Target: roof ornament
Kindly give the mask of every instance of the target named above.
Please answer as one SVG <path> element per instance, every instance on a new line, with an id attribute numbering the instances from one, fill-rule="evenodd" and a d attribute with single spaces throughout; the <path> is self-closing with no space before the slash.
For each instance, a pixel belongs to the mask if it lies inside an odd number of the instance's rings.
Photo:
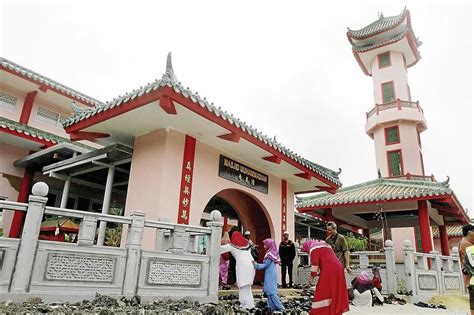
<path id="1" fill-rule="evenodd" d="M 341 169 L 340 167 L 338 172 L 334 172 L 335 175 L 338 176 L 342 173 L 342 167 Z"/>
<path id="2" fill-rule="evenodd" d="M 74 114 L 78 114 L 82 113 L 86 111 L 86 109 L 82 108 L 75 104 L 77 103 L 73 100 L 71 104 L 71 107 L 74 113 Z"/>
<path id="3" fill-rule="evenodd" d="M 451 177 L 447 176 L 447 179 L 439 184 L 441 184 L 441 185 L 447 188 L 449 188 L 449 184 L 450 178 Z"/>
<path id="4" fill-rule="evenodd" d="M 384 18 L 383 13 L 382 11 L 379 11 L 378 14 L 380 20 L 382 20 Z"/>
<path id="5" fill-rule="evenodd" d="M 377 170 L 378 178 L 381 179 L 382 177 L 380 169 Z"/>
<path id="6" fill-rule="evenodd" d="M 166 68 L 166 72 L 164 76 L 165 77 L 166 77 L 171 81 L 177 81 L 177 79 L 174 73 L 173 67 L 172 64 L 172 56 L 170 51 L 167 56 Z"/>

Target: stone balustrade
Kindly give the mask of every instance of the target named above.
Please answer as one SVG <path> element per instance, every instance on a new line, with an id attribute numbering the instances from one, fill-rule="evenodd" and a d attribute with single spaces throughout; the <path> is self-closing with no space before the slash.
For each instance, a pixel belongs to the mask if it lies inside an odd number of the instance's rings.
<path id="1" fill-rule="evenodd" d="M 195 227 L 145 219 L 145 214 L 137 211 L 126 217 L 51 207 L 46 207 L 48 187 L 45 183 L 38 183 L 33 186 L 32 194 L 27 204 L 5 201 L 0 201 L 0 208 L 18 211 L 27 211 L 20 240 L 0 237 L 0 298 L 5 299 L 24 300 L 32 296 L 38 296 L 47 301 L 77 301 L 94 298 L 95 293 L 129 297 L 138 294 L 143 300 L 161 298 L 181 298 L 188 297 L 203 302 L 217 302 L 218 276 L 218 268 L 220 256 L 220 243 L 222 226 L 220 211 L 214 210 L 211 214 L 211 221 L 207 223 L 207 227 Z M 81 219 L 77 243 L 46 241 L 38 239 L 41 224 L 44 214 Z M 100 222 L 120 224 L 124 226 L 126 240 L 118 247 L 96 246 L 97 228 Z M 142 249 L 142 236 L 145 228 L 156 229 L 156 241 L 154 250 Z M 207 245 L 205 252 L 198 252 L 197 248 L 198 239 L 204 238 Z"/>

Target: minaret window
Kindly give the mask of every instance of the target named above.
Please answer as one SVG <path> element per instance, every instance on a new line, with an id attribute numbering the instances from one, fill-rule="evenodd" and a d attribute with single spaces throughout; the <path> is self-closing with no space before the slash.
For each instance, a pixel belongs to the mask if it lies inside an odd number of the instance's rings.
<path id="1" fill-rule="evenodd" d="M 388 164 L 389 172 L 389 176 L 398 176 L 403 174 L 402 156 L 401 151 L 402 150 L 397 150 L 395 151 L 389 151 L 387 152 Z"/>
<path id="2" fill-rule="evenodd" d="M 391 66 L 390 52 L 386 52 L 378 55 L 378 59 L 379 69 L 380 69 Z"/>
<path id="3" fill-rule="evenodd" d="M 399 128 L 398 126 L 395 126 L 391 127 L 385 128 L 385 133 L 386 145 L 400 143 L 399 134 Z"/>
<path id="4" fill-rule="evenodd" d="M 394 82 L 392 81 L 384 83 L 383 83 L 381 87 L 382 87 L 382 99 L 383 103 L 386 103 L 394 101 L 395 99 Z"/>

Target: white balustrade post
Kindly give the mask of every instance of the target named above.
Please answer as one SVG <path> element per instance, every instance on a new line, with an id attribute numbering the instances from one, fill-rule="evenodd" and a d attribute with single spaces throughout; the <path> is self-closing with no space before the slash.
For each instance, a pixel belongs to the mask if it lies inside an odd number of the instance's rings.
<path id="1" fill-rule="evenodd" d="M 223 223 L 221 221 L 221 213 L 217 210 L 213 210 L 210 215 L 211 221 L 206 224 L 212 230 L 211 235 L 209 241 L 207 253 L 210 255 L 209 278 L 208 285 L 208 292 L 209 296 L 213 298 L 214 302 L 217 302 L 218 285 L 219 267 L 221 251 L 221 239 Z"/>
<path id="2" fill-rule="evenodd" d="M 452 265 L 453 272 L 458 272 L 460 275 L 460 280 L 461 284 L 460 285 L 461 289 L 461 293 L 464 294 L 466 293 L 466 289 L 464 283 L 464 277 L 462 273 L 463 265 L 462 267 L 459 255 L 459 251 L 458 247 L 453 247 L 451 256 L 452 258 L 451 267 Z"/>
<path id="3" fill-rule="evenodd" d="M 47 196 L 49 189 L 48 185 L 43 182 L 37 182 L 32 188 L 32 195 L 29 196 L 29 202 L 25 220 L 21 237 L 19 244 L 18 252 L 15 264 L 13 276 L 10 289 L 10 292 L 15 293 L 24 293 L 28 292 L 35 259 L 38 242 L 38 238 L 41 224 L 47 200 L 48 200 Z"/>
<path id="4" fill-rule="evenodd" d="M 109 210 L 112 191 L 115 171 L 115 166 L 109 166 L 108 171 L 106 182 L 106 184 L 102 208 L 102 214 L 108 214 Z M 97 245 L 102 246 L 104 245 L 105 235 L 107 223 L 106 221 L 100 221 L 99 227 L 99 231 L 98 236 Z M 79 210 L 83 210 L 85 209 L 81 209 Z"/>
<path id="5" fill-rule="evenodd" d="M 408 291 L 412 291 L 413 295 L 417 295 L 416 284 L 416 274 L 415 267 L 414 250 L 413 248 L 410 240 L 405 240 L 404 243 L 403 254 L 404 252 L 404 263 L 405 275 L 405 279 L 407 290 Z"/>
<path id="6" fill-rule="evenodd" d="M 96 235 L 97 223 L 97 218 L 98 217 L 86 215 L 88 216 L 84 216 L 81 222 L 78 237 L 77 244 L 80 246 L 90 246 L 94 245 L 95 235 Z"/>
<path id="7" fill-rule="evenodd" d="M 431 261 L 431 269 L 432 271 L 436 271 L 436 277 L 438 284 L 437 286 L 439 294 L 444 294 L 445 288 L 444 289 L 443 272 L 441 254 L 437 251 L 430 251 L 430 254 L 435 255 L 433 260 L 432 258 Z"/>
<path id="8" fill-rule="evenodd" d="M 388 293 L 396 293 L 397 287 L 396 276 L 395 257 L 393 245 L 393 242 L 390 240 L 386 240 L 384 249 L 385 251 L 386 262 L 387 282 L 387 289 Z"/>
<path id="9" fill-rule="evenodd" d="M 127 297 L 131 297 L 135 295 L 137 290 L 139 275 L 139 269 L 141 257 L 141 248 L 144 229 L 145 221 L 145 213 L 136 211 L 131 212 L 132 222 L 128 230 L 126 246 L 127 250 L 127 261 L 125 269 L 124 283 L 122 291 L 122 294 Z"/>
<path id="10" fill-rule="evenodd" d="M 175 253 L 181 253 L 185 252 L 188 248 L 189 236 L 189 234 L 190 233 L 186 232 L 186 227 L 182 225 L 175 225 L 175 227 L 171 235 L 171 246 L 168 250 Z"/>
<path id="11" fill-rule="evenodd" d="M 156 229 L 155 244 L 155 250 L 164 251 L 166 251 L 169 247 L 169 230 L 163 229 Z M 170 221 L 168 217 L 160 217 L 158 220 L 162 222 L 166 222 L 169 223 Z"/>
<path id="12" fill-rule="evenodd" d="M 367 254 L 365 253 L 360 253 L 358 254 L 359 258 L 359 268 L 362 269 L 368 269 L 369 263 L 369 258 Z"/>

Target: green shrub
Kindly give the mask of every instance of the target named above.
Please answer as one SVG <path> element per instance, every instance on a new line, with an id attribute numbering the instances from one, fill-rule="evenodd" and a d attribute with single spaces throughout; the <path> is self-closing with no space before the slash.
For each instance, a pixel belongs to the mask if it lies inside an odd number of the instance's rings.
<path id="1" fill-rule="evenodd" d="M 367 245 L 368 243 L 366 238 L 361 237 L 357 237 L 353 234 L 352 233 L 348 233 L 345 237 L 350 251 L 366 251 L 367 249 Z"/>

